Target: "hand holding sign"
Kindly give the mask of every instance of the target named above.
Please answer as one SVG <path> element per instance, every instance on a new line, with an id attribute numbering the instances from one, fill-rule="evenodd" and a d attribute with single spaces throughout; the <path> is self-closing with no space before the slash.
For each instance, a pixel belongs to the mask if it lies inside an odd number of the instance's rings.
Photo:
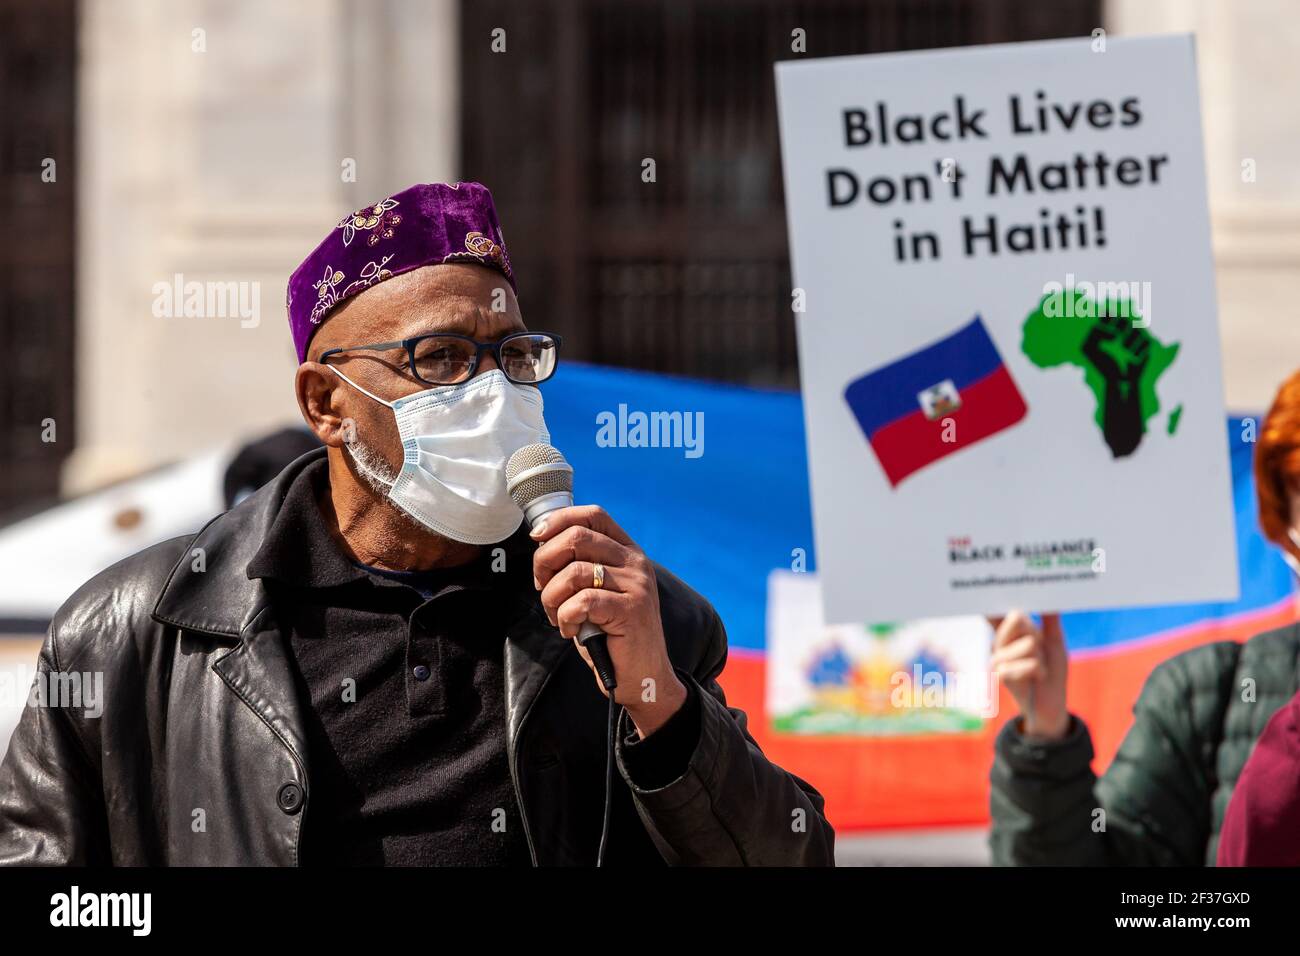
<path id="1" fill-rule="evenodd" d="M 1011 693 L 1023 714 L 1022 733 L 1035 738 L 1053 740 L 1063 738 L 1071 725 L 1066 703 L 1068 660 L 1059 614 L 1044 614 L 1041 629 L 1022 611 L 1013 611 L 1001 618 L 990 618 L 990 624 L 995 628 L 994 651 L 991 660 L 992 672 Z"/>

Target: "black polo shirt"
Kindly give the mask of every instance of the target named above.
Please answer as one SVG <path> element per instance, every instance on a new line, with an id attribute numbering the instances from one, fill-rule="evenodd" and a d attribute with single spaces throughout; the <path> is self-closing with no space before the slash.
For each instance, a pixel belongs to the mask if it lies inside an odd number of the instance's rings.
<path id="1" fill-rule="evenodd" d="M 530 860 L 507 760 L 503 656 L 506 630 L 538 600 L 532 581 L 532 542 L 523 531 L 465 566 L 431 571 L 387 572 L 349 561 L 317 502 L 329 493 L 327 459 L 307 466 L 293 483 L 247 575 L 266 581 L 295 668 L 297 688 L 305 707 L 309 790 L 299 854 L 303 864 L 381 865 L 528 865 Z M 646 741 L 624 741 L 625 760 L 639 786 L 662 786 L 682 774 L 699 738 L 698 702 L 693 694 L 687 706 Z"/>

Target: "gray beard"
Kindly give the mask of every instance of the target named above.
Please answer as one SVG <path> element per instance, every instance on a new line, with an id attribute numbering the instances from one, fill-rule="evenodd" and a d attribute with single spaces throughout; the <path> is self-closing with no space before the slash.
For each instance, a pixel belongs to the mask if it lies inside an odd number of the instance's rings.
<path id="1" fill-rule="evenodd" d="M 386 460 L 373 449 L 356 438 L 343 444 L 351 456 L 358 472 L 366 483 L 375 494 L 389 503 L 403 522 L 410 528 L 423 534 L 436 534 L 389 497 L 389 493 L 398 476 L 398 472 L 391 467 Z"/>
<path id="2" fill-rule="evenodd" d="M 357 438 L 345 443 L 345 447 L 353 459 L 357 471 L 375 493 L 385 498 L 399 475 L 380 454 Z"/>

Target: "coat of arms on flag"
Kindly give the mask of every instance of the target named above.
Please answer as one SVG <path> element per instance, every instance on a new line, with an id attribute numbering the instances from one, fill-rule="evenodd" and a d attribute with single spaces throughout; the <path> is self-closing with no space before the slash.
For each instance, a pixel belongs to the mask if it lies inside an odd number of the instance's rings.
<path id="1" fill-rule="evenodd" d="M 937 420 L 959 409 L 961 405 L 961 400 L 956 388 L 951 379 L 946 379 L 936 385 L 919 393 L 918 400 L 922 409 L 929 420 Z"/>
<path id="2" fill-rule="evenodd" d="M 1028 413 L 1025 403 L 978 314 L 970 323 L 940 341 L 857 378 L 845 388 L 845 398 L 876 455 L 890 483 L 894 487 L 917 470 L 1014 425 Z"/>

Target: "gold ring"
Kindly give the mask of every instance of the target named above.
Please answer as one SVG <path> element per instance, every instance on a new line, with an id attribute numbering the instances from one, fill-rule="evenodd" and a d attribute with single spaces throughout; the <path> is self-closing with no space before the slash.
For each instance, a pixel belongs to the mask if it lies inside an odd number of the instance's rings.
<path id="1" fill-rule="evenodd" d="M 596 562 L 593 566 L 593 587 L 596 589 L 602 589 L 604 584 L 605 576 L 605 569 L 603 565 Z"/>

